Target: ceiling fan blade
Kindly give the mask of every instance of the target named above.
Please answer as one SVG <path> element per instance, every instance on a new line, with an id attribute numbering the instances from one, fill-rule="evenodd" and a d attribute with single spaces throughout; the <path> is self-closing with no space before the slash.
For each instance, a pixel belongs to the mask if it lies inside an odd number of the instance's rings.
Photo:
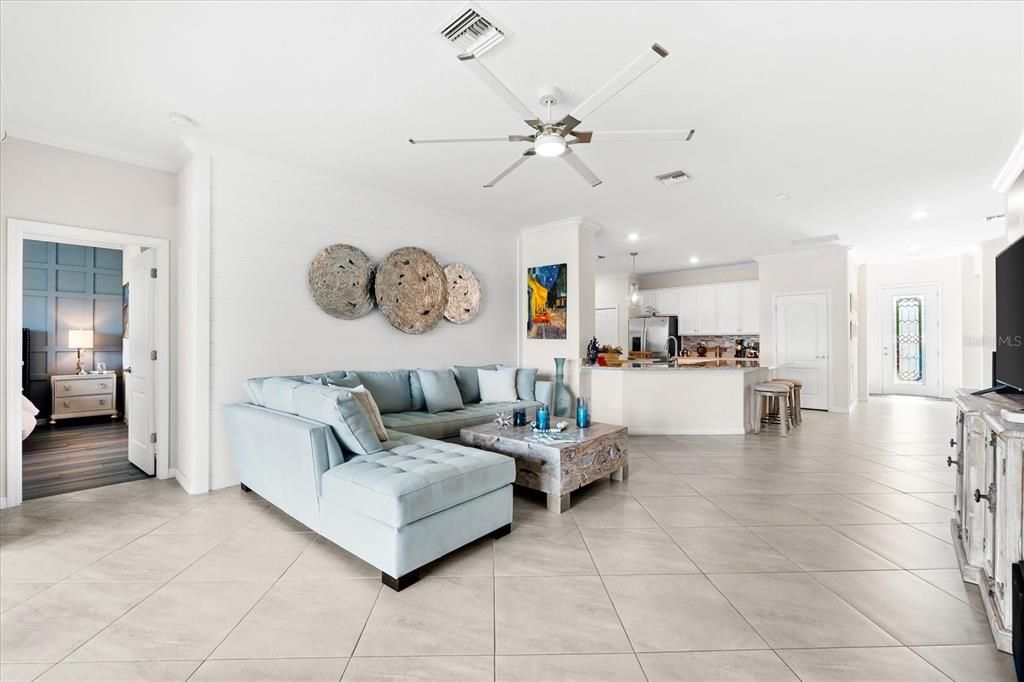
<path id="1" fill-rule="evenodd" d="M 410 144 L 458 143 L 502 142 L 534 142 L 533 136 L 525 135 L 508 135 L 510 136 L 498 137 L 458 138 L 435 138 L 409 139 Z"/>
<path id="2" fill-rule="evenodd" d="M 585 179 L 591 187 L 595 187 L 599 185 L 603 182 L 568 146 L 561 157 L 571 167 Z"/>
<path id="3" fill-rule="evenodd" d="M 570 130 L 593 113 L 627 86 L 667 56 L 669 52 L 655 42 L 650 48 L 646 50 L 609 81 L 571 111 L 560 123 L 567 126 Z"/>
<path id="4" fill-rule="evenodd" d="M 487 86 L 509 104 L 528 125 L 537 129 L 541 124 L 540 119 L 520 100 L 489 70 L 471 53 L 459 54 L 458 59 L 468 66 Z"/>
<path id="5" fill-rule="evenodd" d="M 695 133 L 694 129 L 687 130 L 650 130 L 628 131 L 595 131 L 587 133 L 586 142 L 627 141 L 625 142 L 640 141 L 690 141 Z"/>
<path id="6" fill-rule="evenodd" d="M 517 168 L 536 154 L 532 148 L 525 152 L 517 159 L 487 183 L 483 185 L 486 188 L 491 188 Z"/>

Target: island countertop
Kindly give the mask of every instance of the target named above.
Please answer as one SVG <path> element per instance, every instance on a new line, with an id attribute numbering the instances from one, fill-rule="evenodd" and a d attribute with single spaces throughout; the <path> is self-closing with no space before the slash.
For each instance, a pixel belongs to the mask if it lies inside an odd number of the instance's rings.
<path id="1" fill-rule="evenodd" d="M 581 367 L 585 370 L 602 371 L 621 371 L 640 372 L 663 371 L 712 370 L 742 371 L 746 372 L 761 369 L 775 370 L 776 366 L 764 365 L 755 359 L 721 358 L 680 358 L 678 365 L 672 366 L 665 364 L 648 364 L 635 366 L 625 363 L 621 366 L 617 367 L 593 365 Z"/>

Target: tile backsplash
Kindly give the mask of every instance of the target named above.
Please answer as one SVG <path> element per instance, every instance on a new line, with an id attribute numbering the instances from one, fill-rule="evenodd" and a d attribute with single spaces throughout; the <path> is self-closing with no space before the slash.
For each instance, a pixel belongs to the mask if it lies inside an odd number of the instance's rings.
<path id="1" fill-rule="evenodd" d="M 759 351 L 759 335 L 683 335 L 682 340 L 682 347 L 691 356 L 697 356 L 697 344 L 702 343 L 707 347 L 709 356 L 714 356 L 714 347 L 721 348 L 721 357 L 734 357 L 737 339 L 743 341 L 745 346 Z"/>

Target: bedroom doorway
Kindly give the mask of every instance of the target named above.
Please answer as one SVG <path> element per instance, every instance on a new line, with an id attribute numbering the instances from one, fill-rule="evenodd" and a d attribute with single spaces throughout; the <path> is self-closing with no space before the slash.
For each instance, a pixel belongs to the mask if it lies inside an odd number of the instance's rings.
<path id="1" fill-rule="evenodd" d="M 168 477 L 167 433 L 169 412 L 168 355 L 169 328 L 168 249 L 167 240 L 95 230 L 9 219 L 5 270 L 7 350 L 5 357 L 8 385 L 22 387 L 21 396 L 9 395 L 4 416 L 7 428 L 5 506 L 13 506 L 25 500 L 131 481 L 151 476 Z"/>

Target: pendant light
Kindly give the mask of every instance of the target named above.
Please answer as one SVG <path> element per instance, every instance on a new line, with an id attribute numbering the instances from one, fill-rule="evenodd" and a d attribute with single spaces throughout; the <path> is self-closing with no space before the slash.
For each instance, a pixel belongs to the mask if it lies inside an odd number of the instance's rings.
<path id="1" fill-rule="evenodd" d="M 629 290 L 627 297 L 627 299 L 631 305 L 638 305 L 641 299 L 636 271 L 636 259 L 638 252 L 634 251 L 629 253 L 632 257 L 632 274 L 630 279 Z"/>

